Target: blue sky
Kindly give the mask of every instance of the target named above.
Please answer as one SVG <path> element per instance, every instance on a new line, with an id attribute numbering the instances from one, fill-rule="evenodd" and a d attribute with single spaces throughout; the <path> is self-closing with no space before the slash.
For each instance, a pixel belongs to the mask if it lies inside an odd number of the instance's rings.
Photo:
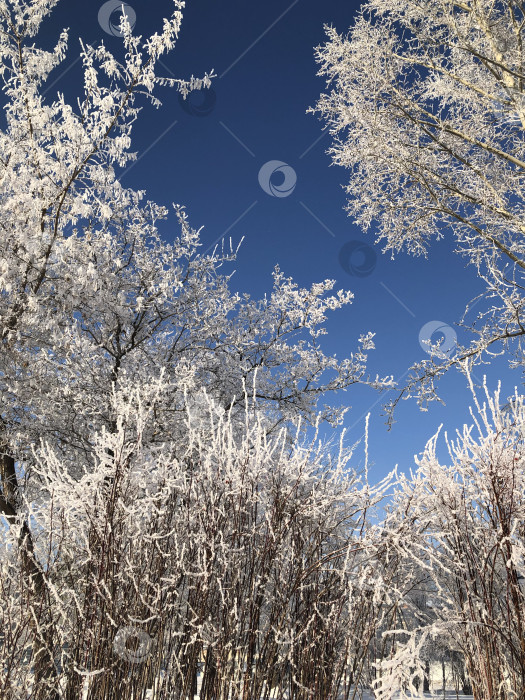
<path id="1" fill-rule="evenodd" d="M 164 88 L 157 93 L 164 105 L 159 111 L 145 105 L 133 139 L 141 160 L 122 176 L 124 185 L 147 190 L 149 197 L 168 206 L 172 201 L 186 206 L 193 227 L 203 227 L 204 250 L 225 236 L 235 243 L 244 237 L 231 287 L 258 297 L 271 290 L 271 272 L 276 263 L 303 287 L 326 278 L 337 279 L 336 289 L 350 289 L 355 295 L 354 304 L 330 316 L 324 350 L 342 357 L 353 351 L 360 333 L 375 331 L 376 350 L 369 354 L 370 374 L 391 375 L 400 380 L 411 364 L 427 357 L 418 340 L 421 328 L 436 320 L 455 328 L 460 342 L 469 339 L 455 324 L 460 319 L 465 303 L 483 289 L 474 271 L 455 253 L 452 239 L 433 244 L 428 259 L 400 255 L 393 261 L 374 244 L 373 232 L 364 235 L 344 213 L 346 171 L 330 165 L 328 136 L 315 116 L 306 113 L 324 88 L 324 81 L 317 77 L 313 48 L 324 40 L 323 24 L 332 24 L 340 31 L 347 30 L 360 3 L 341 0 L 267 0 L 263 3 L 234 0 L 188 0 L 181 36 L 175 49 L 163 62 L 166 76 L 189 78 L 214 69 L 217 75 L 210 95 L 193 95 L 189 103 L 181 103 L 175 91 Z M 470 397 L 464 377 L 452 372 L 439 385 L 447 406 L 432 404 L 427 414 L 420 411 L 414 401 L 401 402 L 394 427 L 388 433 L 381 404 L 388 398 L 366 387 L 352 387 L 338 398 L 351 407 L 345 422 L 351 442 L 363 435 L 366 414 L 370 411 L 370 479 L 375 482 L 397 464 L 402 471 L 413 467 L 413 457 L 442 422 L 451 433 L 468 419 Z M 59 90 L 71 97 L 79 92 L 78 36 L 89 42 L 102 40 L 115 49 L 121 40 L 109 31 L 108 12 L 99 13 L 104 2 L 63 1 L 45 25 L 46 44 L 65 26 L 70 27 L 70 51 L 64 66 L 57 71 L 49 95 Z M 172 9 L 170 0 L 130 0 L 128 14 L 136 20 L 135 33 L 146 35 L 160 28 L 161 17 Z M 509 395 L 522 378 L 518 372 L 510 372 L 502 358 L 475 373 L 480 380 L 485 372 L 493 389 L 501 377 L 503 398 Z M 263 190 L 258 179 L 261 167 L 270 161 L 285 163 L 291 192 L 273 197 L 270 190 L 282 187 L 283 174 L 275 173 Z"/>

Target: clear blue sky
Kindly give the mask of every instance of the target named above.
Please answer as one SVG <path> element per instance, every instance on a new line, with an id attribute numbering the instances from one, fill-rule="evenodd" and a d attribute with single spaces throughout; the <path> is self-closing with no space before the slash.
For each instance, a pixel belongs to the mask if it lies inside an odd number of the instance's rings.
<path id="1" fill-rule="evenodd" d="M 453 252 L 453 241 L 445 240 L 432 246 L 428 260 L 401 255 L 393 261 L 374 244 L 373 233 L 364 235 L 344 213 L 346 171 L 329 165 L 329 138 L 314 115 L 306 114 L 324 88 L 324 81 L 316 76 L 313 48 L 324 40 L 323 23 L 331 24 L 346 32 L 360 3 L 341 0 L 266 0 L 262 3 L 237 0 L 188 0 L 178 47 L 164 60 L 165 74 L 186 78 L 214 69 L 217 75 L 210 96 L 195 95 L 184 110 L 174 90 L 162 89 L 157 93 L 164 105 L 158 112 L 147 105 L 133 136 L 141 160 L 122 177 L 123 184 L 147 190 L 149 197 L 168 206 L 172 201 L 186 205 L 193 227 L 203 226 L 204 250 L 225 234 L 237 243 L 244 235 L 232 287 L 259 297 L 271 290 L 271 273 L 276 262 L 303 287 L 326 278 L 337 279 L 337 288 L 350 289 L 355 295 L 355 303 L 330 317 L 324 348 L 342 357 L 355 349 L 360 333 L 375 331 L 377 349 L 369 354 L 370 374 L 391 375 L 400 380 L 412 363 L 426 356 L 419 342 L 420 329 L 434 319 L 455 326 L 467 301 L 482 290 L 474 270 Z M 371 411 L 370 436 L 371 480 L 379 479 L 397 463 L 402 471 L 413 467 L 413 455 L 419 452 L 441 422 L 451 432 L 468 418 L 469 394 L 463 376 L 453 373 L 440 383 L 446 407 L 433 403 L 428 413 L 420 412 L 414 401 L 401 403 L 393 429 L 388 433 L 380 409 L 386 397 L 366 387 L 352 388 L 339 399 L 352 407 L 345 421 L 353 442 L 363 434 L 365 413 Z M 69 58 L 55 76 L 48 95 L 61 91 L 71 98 L 79 92 L 78 36 L 89 42 L 102 40 L 115 49 L 121 40 L 102 29 L 97 17 L 104 2 L 63 1 L 45 25 L 46 42 L 50 42 L 62 26 L 71 28 Z M 172 9 L 170 0 L 131 0 L 130 5 L 136 20 L 135 32 L 145 35 L 160 28 L 160 18 Z M 290 166 L 288 184 L 297 183 L 288 196 L 271 196 L 260 187 L 258 173 L 267 161 L 280 161 Z M 486 372 L 491 386 L 503 380 L 503 397 L 509 396 L 522 377 L 501 360 L 477 372 L 478 379 Z M 351 266 L 359 268 L 368 264 L 367 274 L 351 275 Z M 269 182 L 278 189 L 284 176 L 276 173 Z M 455 327 L 460 341 L 468 340 L 463 331 Z M 366 247 L 347 255 L 358 244 Z M 355 466 L 359 466 L 361 455 L 356 455 Z"/>

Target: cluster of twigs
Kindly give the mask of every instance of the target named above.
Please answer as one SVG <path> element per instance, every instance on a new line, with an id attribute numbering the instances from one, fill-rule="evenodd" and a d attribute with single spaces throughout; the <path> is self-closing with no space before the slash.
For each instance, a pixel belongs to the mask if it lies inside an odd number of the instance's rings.
<path id="1" fill-rule="evenodd" d="M 3 538 L 0 562 L 0 623 L 0 696 L 9 700 L 195 700 L 354 699 L 370 688 L 380 700 L 409 696 L 429 688 L 431 662 L 449 660 L 459 686 L 481 699 L 517 700 L 525 685 L 524 591 L 521 584 L 525 564 L 523 438 L 525 407 L 520 397 L 509 415 L 498 408 L 498 397 L 487 396 L 488 408 L 478 406 L 480 435 L 475 439 L 468 428 L 451 449 L 452 465 L 444 468 L 435 455 L 436 439 L 430 441 L 415 474 L 400 478 L 382 521 L 369 517 L 392 484 L 389 479 L 373 489 L 349 468 L 350 451 L 341 446 L 334 452 L 315 442 L 306 444 L 286 431 L 268 432 L 264 416 L 252 407 L 236 419 L 204 394 L 188 411 L 181 440 L 159 444 L 149 441 L 155 402 L 142 403 L 138 394 L 122 408 L 117 399 L 115 429 L 96 436 L 92 464 L 79 476 L 46 445 L 35 451 L 30 475 L 39 488 L 26 491 L 17 507 L 26 519 L 12 518 Z M 10 465 L 21 483 L 23 465 Z"/>
<path id="2" fill-rule="evenodd" d="M 186 448 L 150 450 L 143 442 L 137 420 L 132 441 L 126 424 L 99 440 L 95 467 L 78 480 L 72 477 L 52 452 L 44 448 L 36 455 L 33 478 L 37 473 L 41 487 L 38 503 L 26 504 L 33 512 L 35 563 L 40 569 L 45 588 L 25 589 L 19 566 L 20 541 L 12 529 L 3 553 L 1 578 L 7 607 L 3 614 L 4 639 L 0 651 L 2 697 L 103 700 L 135 698 L 205 699 L 351 698 L 365 668 L 366 640 L 374 623 L 364 545 L 367 534 L 364 515 L 381 490 L 370 493 L 347 467 L 348 456 L 341 451 L 337 458 L 312 447 L 291 447 L 285 432 L 269 438 L 260 419 L 248 420 L 240 440 L 227 414 L 217 418 L 210 403 L 210 421 L 188 418 Z M 37 669 L 30 633 L 33 618 L 41 631 L 43 666 Z"/>

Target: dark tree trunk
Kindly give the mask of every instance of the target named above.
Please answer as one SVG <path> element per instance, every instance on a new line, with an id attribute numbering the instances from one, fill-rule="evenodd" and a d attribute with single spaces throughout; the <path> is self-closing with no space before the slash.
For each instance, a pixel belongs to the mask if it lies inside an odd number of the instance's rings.
<path id="1" fill-rule="evenodd" d="M 29 622 L 33 636 L 33 662 L 36 700 L 59 700 L 57 688 L 57 672 L 53 656 L 53 625 L 46 603 L 46 589 L 44 572 L 35 557 L 33 538 L 27 521 L 24 517 L 18 542 L 21 561 L 21 570 L 27 593 L 27 603 L 30 609 Z M 18 485 L 15 467 L 15 459 L 7 452 L 4 444 L 0 458 L 0 472 L 2 491 L 0 495 L 0 512 L 11 526 L 19 519 L 19 508 Z"/>
<path id="2" fill-rule="evenodd" d="M 430 661 L 426 659 L 425 663 L 425 667 L 423 683 L 423 692 L 430 692 Z"/>

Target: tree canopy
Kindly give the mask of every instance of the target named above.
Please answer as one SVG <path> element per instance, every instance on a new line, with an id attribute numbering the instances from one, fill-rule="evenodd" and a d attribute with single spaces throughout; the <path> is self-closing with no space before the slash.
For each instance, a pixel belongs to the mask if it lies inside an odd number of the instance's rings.
<path id="1" fill-rule="evenodd" d="M 413 366 L 409 382 L 401 394 L 416 396 L 422 407 L 437 397 L 435 380 L 452 366 L 463 368 L 485 361 L 495 353 L 507 353 L 512 366 L 523 367 L 523 288 L 525 261 L 523 201 L 525 113 L 524 100 L 525 58 L 523 43 L 525 9 L 522 2 L 491 0 L 370 0 L 364 4 L 348 34 L 339 34 L 334 27 L 326 27 L 328 41 L 316 50 L 321 75 L 326 77 L 327 88 L 314 109 L 327 124 L 333 139 L 330 151 L 334 163 L 349 170 L 347 211 L 362 227 L 374 229 L 385 250 L 395 254 L 404 249 L 413 255 L 427 255 L 432 240 L 453 235 L 459 252 L 486 284 L 481 296 L 467 304 L 461 323 L 471 334 L 471 343 L 458 347 L 452 355 L 435 351 L 432 358 Z"/>

